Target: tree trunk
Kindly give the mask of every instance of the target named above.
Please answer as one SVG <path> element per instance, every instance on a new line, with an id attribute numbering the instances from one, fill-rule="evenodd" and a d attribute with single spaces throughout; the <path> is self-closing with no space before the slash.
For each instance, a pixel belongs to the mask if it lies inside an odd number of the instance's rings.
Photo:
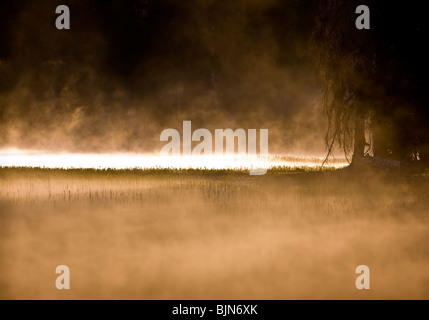
<path id="1" fill-rule="evenodd" d="M 352 164 L 355 163 L 360 160 L 364 157 L 364 152 L 366 144 L 365 133 L 365 126 L 364 121 L 362 118 L 358 117 L 355 121 L 354 143 L 354 149 L 352 161 Z"/>

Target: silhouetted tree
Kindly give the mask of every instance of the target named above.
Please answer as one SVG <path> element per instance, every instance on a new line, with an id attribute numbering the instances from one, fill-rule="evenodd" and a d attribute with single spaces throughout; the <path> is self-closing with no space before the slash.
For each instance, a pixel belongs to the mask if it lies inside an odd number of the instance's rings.
<path id="1" fill-rule="evenodd" d="M 426 66 L 427 49 L 425 49 L 426 34 L 427 30 L 424 24 L 423 5 L 415 1 L 399 4 L 382 3 L 376 1 L 332 0 L 322 0 L 320 5 L 312 40 L 318 56 L 318 75 L 324 91 L 324 108 L 329 121 L 326 139 L 329 156 L 337 143 L 351 162 L 367 154 L 374 156 L 405 160 L 425 158 L 428 143 L 427 126 L 427 102 L 423 82 L 427 74 L 424 70 Z M 370 30 L 358 30 L 354 24 L 358 16 L 354 11 L 361 4 L 368 5 L 371 13 L 371 23 Z"/>

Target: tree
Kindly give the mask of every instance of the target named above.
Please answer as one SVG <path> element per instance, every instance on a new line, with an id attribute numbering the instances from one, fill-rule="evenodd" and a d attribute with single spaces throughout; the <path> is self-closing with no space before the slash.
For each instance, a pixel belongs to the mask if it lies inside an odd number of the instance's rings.
<path id="1" fill-rule="evenodd" d="M 328 128 L 326 136 L 326 142 L 328 149 L 327 160 L 336 145 L 340 147 L 351 163 L 366 155 L 403 160 L 418 159 L 424 157 L 428 142 L 426 130 L 427 118 L 427 99 L 423 93 L 423 81 L 422 70 L 426 52 L 424 48 L 425 35 L 419 31 L 423 28 L 424 18 L 419 18 L 424 9 L 418 2 L 400 6 L 389 3 L 380 4 L 370 0 L 364 1 L 340 0 L 322 0 L 320 4 L 312 40 L 318 59 L 318 77 L 324 91 L 324 109 L 328 119 Z M 357 7 L 363 4 L 371 9 L 371 30 L 360 30 L 356 28 L 355 21 L 358 16 L 355 12 Z"/>

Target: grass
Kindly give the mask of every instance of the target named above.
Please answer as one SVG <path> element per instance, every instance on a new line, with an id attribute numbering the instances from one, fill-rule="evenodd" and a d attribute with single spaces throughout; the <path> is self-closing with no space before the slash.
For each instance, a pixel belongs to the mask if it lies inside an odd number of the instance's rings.
<path id="1" fill-rule="evenodd" d="M 0 298 L 63 298 L 197 299 L 380 298 L 429 298 L 429 261 L 428 178 L 426 174 L 367 171 L 296 168 L 276 168 L 263 176 L 249 176 L 245 170 L 64 170 L 33 168 L 0 168 Z M 355 288 L 355 267 L 363 263 L 371 268 L 371 291 L 360 291 Z M 55 288 L 55 267 L 61 264 L 69 265 L 71 272 L 71 291 L 60 291 Z"/>

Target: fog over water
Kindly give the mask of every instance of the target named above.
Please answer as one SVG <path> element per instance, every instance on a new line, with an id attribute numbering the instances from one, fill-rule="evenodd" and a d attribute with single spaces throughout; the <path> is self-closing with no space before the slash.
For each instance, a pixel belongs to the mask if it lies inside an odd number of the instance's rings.
<path id="1" fill-rule="evenodd" d="M 194 0 L 183 2 L 165 0 L 157 1 L 74 1 L 70 3 L 71 30 L 56 30 L 56 1 L 39 0 L 35 1 L 5 1 L 0 4 L 0 29 L 0 149 L 12 148 L 50 152 L 94 153 L 136 152 L 141 153 L 157 153 L 165 143 L 159 141 L 160 132 L 168 127 L 181 131 L 183 121 L 192 120 L 192 129 L 269 129 L 270 154 L 297 154 L 307 156 L 321 156 L 325 153 L 324 138 L 326 123 L 321 105 L 321 93 L 315 77 L 315 58 L 307 46 L 313 26 L 317 5 L 309 1 L 215 1 Z"/>

